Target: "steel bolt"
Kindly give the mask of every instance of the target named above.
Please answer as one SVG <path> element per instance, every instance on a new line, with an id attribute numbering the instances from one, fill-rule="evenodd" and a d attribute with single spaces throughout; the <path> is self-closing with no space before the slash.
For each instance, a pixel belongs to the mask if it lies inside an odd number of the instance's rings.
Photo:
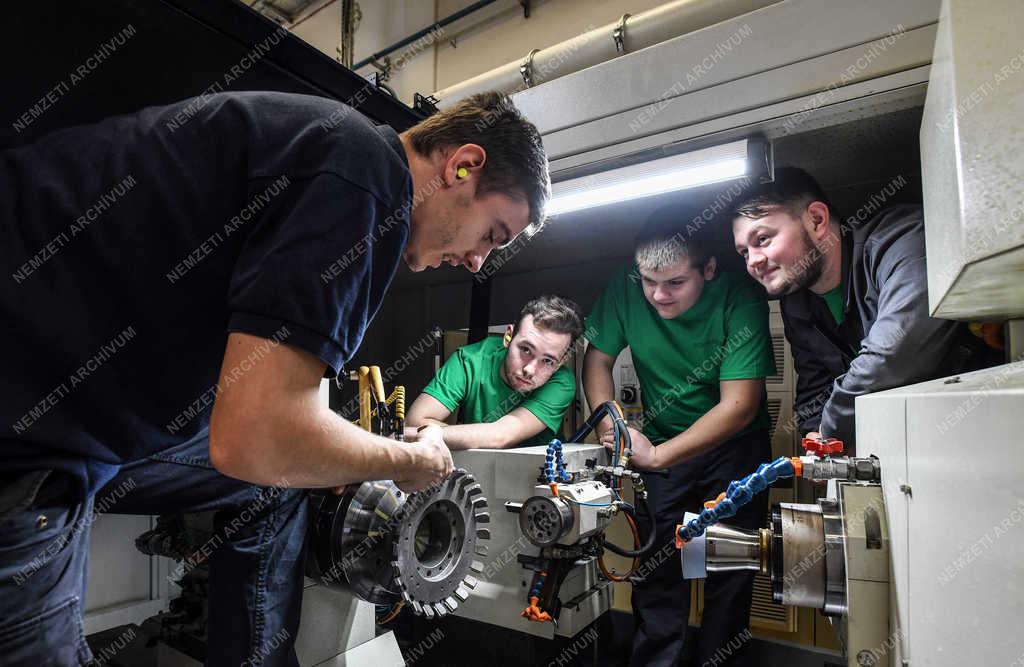
<path id="1" fill-rule="evenodd" d="M 870 651 L 866 650 L 863 650 L 858 653 L 856 658 L 858 665 L 865 667 L 873 667 L 876 663 L 876 659 Z"/>

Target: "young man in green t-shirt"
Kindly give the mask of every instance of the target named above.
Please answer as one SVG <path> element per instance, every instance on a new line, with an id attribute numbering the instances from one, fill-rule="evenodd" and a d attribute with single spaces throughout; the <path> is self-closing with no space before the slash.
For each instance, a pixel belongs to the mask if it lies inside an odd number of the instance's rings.
<path id="1" fill-rule="evenodd" d="M 444 427 L 443 438 L 452 450 L 475 448 L 506 448 L 522 444 L 545 444 L 555 437 L 565 412 L 575 396 L 575 377 L 570 370 L 561 366 L 569 350 L 582 333 L 582 316 L 578 306 L 572 301 L 557 296 L 545 295 L 528 302 L 523 308 L 515 325 L 510 325 L 503 338 L 489 337 L 480 342 L 462 347 L 449 358 L 408 410 L 407 424 L 416 427 L 433 422 Z M 459 411 L 460 424 L 451 426 L 444 422 L 455 411 Z"/>
<path id="2" fill-rule="evenodd" d="M 658 214 L 640 235 L 633 263 L 616 272 L 592 309 L 586 328 L 590 344 L 584 360 L 583 385 L 591 409 L 613 398 L 612 366 L 621 350 L 629 346 L 640 385 L 644 408 L 643 432 L 630 428 L 633 452 L 632 467 L 644 472 L 652 517 L 641 511 L 639 518 L 643 535 L 656 526 L 658 548 L 639 569 L 647 575 L 634 582 L 631 599 L 636 623 L 631 665 L 675 665 L 682 653 L 689 613 L 689 583 L 682 579 L 672 533 L 686 511 L 700 511 L 703 501 L 716 497 L 732 480 L 745 476 L 771 457 L 764 377 L 775 372 L 765 299 L 745 277 L 717 271 L 716 257 L 707 255 L 699 243 L 676 231 L 683 216 Z M 710 574 L 705 583 L 705 604 L 694 664 L 741 664 L 744 646 L 723 653 L 723 648 L 748 628 L 753 574 Z M 730 520 L 731 524 L 752 528 L 760 525 L 767 510 L 766 494 L 761 494 Z M 610 421 L 598 426 L 603 443 L 611 445 Z"/>

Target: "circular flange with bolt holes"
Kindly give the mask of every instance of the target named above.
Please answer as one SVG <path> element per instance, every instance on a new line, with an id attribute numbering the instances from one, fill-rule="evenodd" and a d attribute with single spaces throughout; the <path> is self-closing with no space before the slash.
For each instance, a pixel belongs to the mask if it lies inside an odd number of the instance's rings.
<path id="1" fill-rule="evenodd" d="M 524 502 L 519 514 L 519 521 L 520 529 L 530 542 L 537 546 L 544 547 L 554 545 L 571 530 L 573 523 L 573 517 L 572 510 L 566 502 L 559 498 L 543 496 L 534 496 Z"/>
<path id="2" fill-rule="evenodd" d="M 414 506 L 398 527 L 392 549 L 393 584 L 415 613 L 431 618 L 454 612 L 459 602 L 465 601 L 477 582 L 474 576 L 482 572 L 483 564 L 475 557 L 487 555 L 487 547 L 479 543 L 490 538 L 489 530 L 478 525 L 490 523 L 486 499 L 472 475 L 458 468 L 445 482 L 423 493 L 423 498 L 409 504 Z"/>
<path id="3" fill-rule="evenodd" d="M 404 493 L 391 481 L 366 482 L 338 496 L 326 492 L 313 495 L 314 515 L 310 530 L 311 555 L 307 560 L 307 575 L 323 584 L 348 590 L 364 600 L 378 604 L 390 604 L 403 599 L 415 613 L 431 618 L 445 615 L 455 610 L 460 601 L 465 601 L 477 582 L 470 572 L 480 574 L 483 566 L 475 557 L 486 554 L 486 547 L 478 542 L 489 539 L 489 530 L 478 525 L 488 523 L 487 502 L 474 478 L 463 469 L 457 469 L 448 479 L 431 489 L 411 494 Z"/>

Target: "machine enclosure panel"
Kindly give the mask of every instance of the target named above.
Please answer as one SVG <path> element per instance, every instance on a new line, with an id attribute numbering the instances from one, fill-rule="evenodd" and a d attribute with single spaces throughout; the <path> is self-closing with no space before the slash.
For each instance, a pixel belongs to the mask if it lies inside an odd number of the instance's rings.
<path id="1" fill-rule="evenodd" d="M 856 402 L 859 455 L 877 455 L 882 463 L 882 484 L 891 540 L 892 568 L 902 645 L 895 643 L 896 658 L 923 665 L 1011 664 L 1024 653 L 1024 638 L 1018 627 L 1024 608 L 1024 500 L 1019 487 L 1024 475 L 1020 436 L 1024 429 L 1024 361 L 943 380 L 936 380 L 860 397 Z"/>
<path id="2" fill-rule="evenodd" d="M 1024 4 L 1017 0 L 944 0 L 942 7 L 920 135 L 928 266 L 929 305 L 934 316 L 952 319 L 1024 317 L 1024 186 L 1024 127 L 1020 124 L 1024 113 L 1024 57 L 1019 28 L 1024 22 Z"/>
<path id="3" fill-rule="evenodd" d="M 529 622 L 519 615 L 527 603 L 526 595 L 533 573 L 518 562 L 518 556 L 538 556 L 539 550 L 519 530 L 518 515 L 504 510 L 505 502 L 521 503 L 536 493 L 538 478 L 544 466 L 546 449 L 543 445 L 503 450 L 472 449 L 452 452 L 455 465 L 472 471 L 491 507 L 490 538 L 487 557 L 481 557 L 483 568 L 479 583 L 466 602 L 459 605 L 454 615 L 547 638 L 574 636 L 612 606 L 611 582 L 597 580 L 594 561 L 580 561 L 559 592 L 564 608 L 557 627 L 550 623 Z M 563 447 L 564 461 L 569 471 L 584 469 L 587 458 L 605 459 L 604 448 L 599 445 L 568 444 Z"/>

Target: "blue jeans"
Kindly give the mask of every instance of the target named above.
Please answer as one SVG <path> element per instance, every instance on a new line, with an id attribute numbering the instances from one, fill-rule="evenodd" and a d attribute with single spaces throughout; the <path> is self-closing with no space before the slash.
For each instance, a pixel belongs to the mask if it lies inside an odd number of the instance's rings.
<path id="1" fill-rule="evenodd" d="M 70 480 L 44 470 L 8 479 L 0 512 L 0 664 L 13 666 L 82 665 L 92 660 L 83 635 L 81 616 L 84 601 L 89 533 L 95 510 L 125 514 L 159 514 L 215 511 L 215 534 L 201 550 L 209 555 L 210 573 L 207 665 L 298 665 L 293 648 L 298 629 L 303 583 L 307 506 L 305 491 L 256 486 L 221 475 L 210 464 L 206 434 L 169 450 L 123 466 L 118 475 L 94 496 L 81 501 L 72 499 Z M 126 546 L 135 537 L 124 535 Z"/>

